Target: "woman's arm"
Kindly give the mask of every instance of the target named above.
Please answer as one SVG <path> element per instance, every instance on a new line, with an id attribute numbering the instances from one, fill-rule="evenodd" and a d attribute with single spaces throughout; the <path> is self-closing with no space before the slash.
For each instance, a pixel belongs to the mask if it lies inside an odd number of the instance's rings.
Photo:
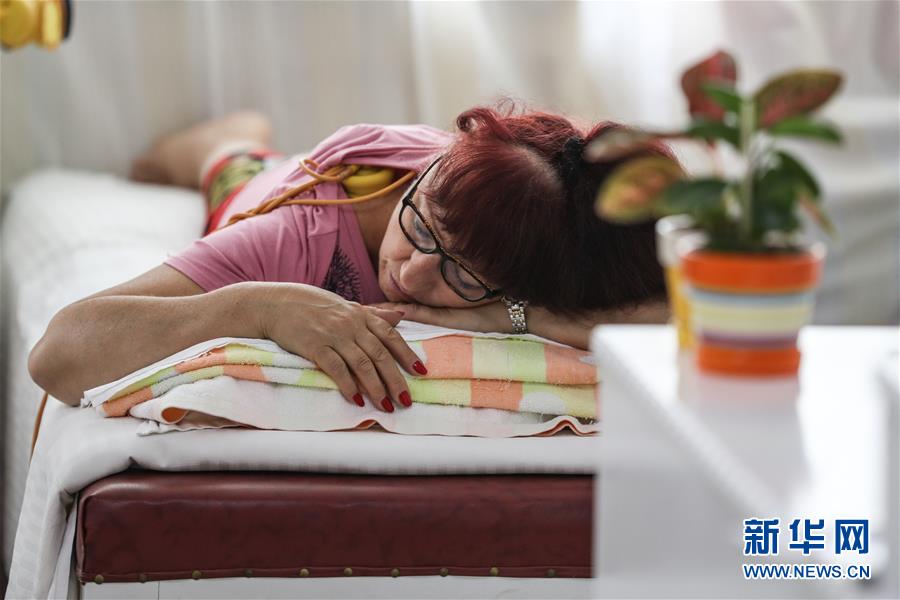
<path id="1" fill-rule="evenodd" d="M 542 337 L 583 349 L 588 349 L 591 330 L 598 324 L 608 323 L 666 324 L 671 314 L 665 300 L 647 301 L 635 308 L 628 308 L 598 311 L 582 319 L 570 319 L 559 316 L 539 307 L 529 307 L 526 311 L 529 332 Z M 492 302 L 472 308 L 437 308 L 416 304 L 394 303 L 380 303 L 375 305 L 387 309 L 403 311 L 406 319 L 445 327 L 473 331 L 512 333 L 512 326 L 506 307 L 500 302 Z"/>
<path id="2" fill-rule="evenodd" d="M 402 316 L 398 313 L 361 306 L 324 290 L 298 283 L 240 282 L 207 293 L 177 270 L 163 264 L 136 279 L 66 306 L 53 317 L 44 335 L 29 355 L 29 370 L 34 381 L 53 396 L 75 407 L 86 390 L 116 379 L 199 342 L 220 337 L 270 338 L 287 350 L 314 362 L 337 383 L 339 390 L 349 400 L 363 406 L 361 390 L 382 410 L 394 410 L 388 395 L 409 407 L 408 391 L 396 361 L 414 374 L 418 357 L 393 328 Z"/>
<path id="3" fill-rule="evenodd" d="M 229 286 L 207 294 L 191 280 L 167 265 L 161 265 L 138 278 L 76 302 L 60 310 L 50 322 L 44 335 L 30 353 L 28 367 L 33 380 L 47 392 L 69 405 L 76 406 L 84 391 L 118 378 L 199 342 L 221 336 L 258 337 L 257 321 L 247 312 L 249 288 L 239 285 Z"/>

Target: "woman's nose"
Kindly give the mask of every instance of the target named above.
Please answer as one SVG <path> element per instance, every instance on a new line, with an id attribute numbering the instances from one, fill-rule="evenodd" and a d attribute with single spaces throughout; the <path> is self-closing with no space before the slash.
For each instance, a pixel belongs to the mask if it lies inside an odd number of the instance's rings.
<path id="1" fill-rule="evenodd" d="M 414 249 L 410 257 L 403 266 L 400 272 L 401 279 L 400 283 L 408 290 L 417 290 L 428 286 L 435 276 L 440 276 L 440 255 L 436 254 L 426 254 Z"/>

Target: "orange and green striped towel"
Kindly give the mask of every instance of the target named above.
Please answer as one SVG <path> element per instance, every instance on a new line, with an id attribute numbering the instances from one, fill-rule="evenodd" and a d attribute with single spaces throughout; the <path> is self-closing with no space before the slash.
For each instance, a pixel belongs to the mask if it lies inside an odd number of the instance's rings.
<path id="1" fill-rule="evenodd" d="M 588 353 L 573 348 L 514 338 L 491 338 L 451 335 L 407 342 L 428 367 L 428 375 L 421 377 L 405 374 L 413 401 L 423 403 L 504 409 L 512 411 L 572 416 L 592 419 L 597 417 L 596 394 L 597 370 Z M 331 389 L 338 389 L 333 380 L 308 360 L 283 350 L 270 351 L 246 345 L 232 343 L 152 373 L 118 392 L 98 407 L 105 416 L 126 416 L 131 407 L 161 395 L 180 385 L 221 376 L 293 386 Z"/>

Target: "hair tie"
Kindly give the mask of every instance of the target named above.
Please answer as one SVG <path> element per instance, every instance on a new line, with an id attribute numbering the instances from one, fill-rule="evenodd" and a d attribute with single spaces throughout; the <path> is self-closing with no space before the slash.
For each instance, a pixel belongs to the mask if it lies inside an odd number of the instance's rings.
<path id="1" fill-rule="evenodd" d="M 586 143 L 583 137 L 577 136 L 572 136 L 566 140 L 563 149 L 563 154 L 568 162 L 574 166 L 579 164 L 582 160 L 582 157 Z"/>
<path id="2" fill-rule="evenodd" d="M 558 170 L 561 177 L 567 187 L 571 188 L 584 162 L 583 157 L 586 141 L 581 136 L 572 136 L 567 139 L 564 144 L 562 150 L 558 156 Z"/>

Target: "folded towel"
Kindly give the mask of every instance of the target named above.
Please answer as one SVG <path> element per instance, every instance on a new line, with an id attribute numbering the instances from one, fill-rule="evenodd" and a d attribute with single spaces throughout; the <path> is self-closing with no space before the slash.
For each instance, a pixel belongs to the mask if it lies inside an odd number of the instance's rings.
<path id="1" fill-rule="evenodd" d="M 560 415 L 570 422 L 589 421 L 597 418 L 597 368 L 589 353 L 532 336 L 509 336 L 458 331 L 403 322 L 397 329 L 428 368 L 428 375 L 420 377 L 403 373 L 416 406 L 493 410 L 508 414 L 532 414 L 528 422 L 534 426 Z M 87 392 L 81 403 L 93 405 L 106 417 L 132 415 L 151 419 L 169 426 L 179 422 L 192 410 L 227 419 L 249 413 L 238 405 L 248 400 L 226 384 L 198 387 L 204 381 L 241 381 L 264 387 L 253 389 L 253 397 L 267 397 L 267 411 L 281 412 L 279 403 L 310 403 L 309 408 L 292 406 L 286 429 L 300 428 L 309 418 L 320 423 L 313 428 L 322 431 L 352 420 L 334 406 L 335 401 L 344 406 L 334 381 L 310 361 L 282 349 L 272 341 L 238 338 L 222 338 L 199 344 L 114 382 Z M 260 404 L 251 420 L 241 417 L 238 422 L 269 428 L 272 420 L 258 413 L 263 410 Z M 271 394 L 262 390 L 293 387 L 299 393 Z M 472 421 L 475 414 L 464 413 L 456 421 Z M 322 421 L 322 410 L 335 413 Z M 152 407 L 136 409 L 151 400 Z M 204 402 L 198 404 L 193 400 L 202 397 Z"/>
<path id="2" fill-rule="evenodd" d="M 413 377 L 405 374 L 411 395 L 416 402 L 495 408 L 516 411 L 591 418 L 596 416 L 595 398 L 596 368 L 579 360 L 585 353 L 572 348 L 546 346 L 535 342 L 511 339 L 482 339 L 459 336 L 448 336 L 409 343 L 417 354 L 426 356 L 429 374 L 423 377 Z M 99 406 L 105 416 L 124 416 L 135 405 L 161 395 L 179 385 L 225 375 L 238 379 L 314 388 L 338 389 L 333 380 L 308 360 L 285 351 L 269 351 L 240 344 L 229 344 L 157 372 L 127 387 Z M 564 385 L 542 381 L 576 383 Z"/>

